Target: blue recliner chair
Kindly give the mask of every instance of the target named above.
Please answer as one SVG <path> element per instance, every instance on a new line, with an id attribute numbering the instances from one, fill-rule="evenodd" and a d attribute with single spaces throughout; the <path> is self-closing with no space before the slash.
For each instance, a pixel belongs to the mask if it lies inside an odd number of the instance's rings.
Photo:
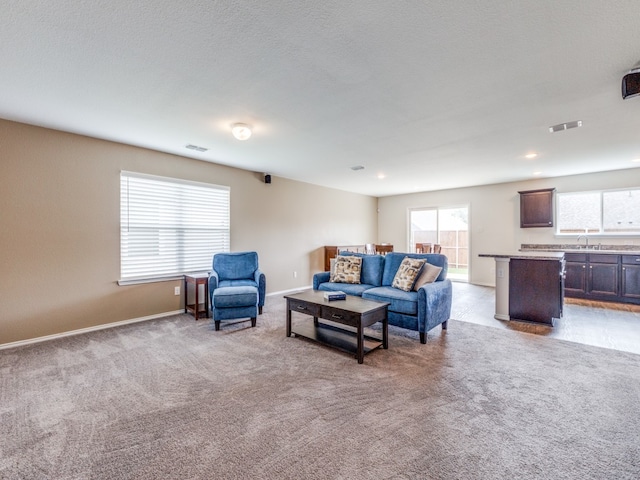
<path id="1" fill-rule="evenodd" d="M 266 278 L 259 268 L 257 252 L 235 252 L 233 253 L 219 253 L 214 255 L 212 263 L 212 271 L 209 278 L 209 290 L 210 302 L 215 330 L 219 330 L 221 321 L 248 317 L 252 322 L 252 327 L 255 327 L 257 315 L 262 313 L 263 307 L 265 302 Z"/>

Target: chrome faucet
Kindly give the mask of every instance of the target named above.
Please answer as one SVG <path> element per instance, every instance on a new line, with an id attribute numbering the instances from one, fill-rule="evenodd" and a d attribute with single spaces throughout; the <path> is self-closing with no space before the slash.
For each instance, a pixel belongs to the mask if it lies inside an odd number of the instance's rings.
<path id="1" fill-rule="evenodd" d="M 589 247 L 589 239 L 587 235 L 579 235 L 577 238 L 578 249 L 579 248 L 580 248 L 579 242 L 580 244 L 580 239 L 583 238 L 585 239 L 585 247 L 583 248 L 588 249 Z"/>

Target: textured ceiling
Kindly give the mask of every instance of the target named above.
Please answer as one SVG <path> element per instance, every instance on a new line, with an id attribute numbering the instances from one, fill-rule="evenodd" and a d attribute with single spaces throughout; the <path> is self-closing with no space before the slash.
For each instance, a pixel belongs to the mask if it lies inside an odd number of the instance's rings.
<path id="1" fill-rule="evenodd" d="M 151 1 L 3 0 L 0 33 L 0 117 L 87 135 L 345 190 L 377 196 L 502 182 L 563 175 L 638 167 L 632 160 L 640 157 L 640 98 L 621 100 L 621 77 L 640 60 L 640 12 L 637 0 L 491 0 L 381 1 L 363 0 L 195 1 L 155 0 Z M 230 135 L 230 125 L 236 121 L 253 125 L 254 135 L 241 143 Z M 550 134 L 548 126 L 581 119 L 584 127 Z M 202 154 L 184 148 L 189 143 L 210 149 Z M 533 150 L 540 155 L 531 161 L 523 156 Z M 355 164 L 366 167 L 359 171 L 350 170 Z"/>

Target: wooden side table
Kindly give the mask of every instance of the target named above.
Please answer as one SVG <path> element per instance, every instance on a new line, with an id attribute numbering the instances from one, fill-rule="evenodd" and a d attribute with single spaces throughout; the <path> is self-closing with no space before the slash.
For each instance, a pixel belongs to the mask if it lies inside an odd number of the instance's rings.
<path id="1" fill-rule="evenodd" d="M 208 283 L 209 273 L 200 273 L 198 274 L 185 274 L 185 313 L 192 313 L 197 321 L 204 313 L 204 318 L 209 317 L 209 300 Z M 194 303 L 189 303 L 189 285 L 193 285 L 195 288 Z M 204 285 L 204 300 L 203 302 L 199 295 L 199 286 Z"/>

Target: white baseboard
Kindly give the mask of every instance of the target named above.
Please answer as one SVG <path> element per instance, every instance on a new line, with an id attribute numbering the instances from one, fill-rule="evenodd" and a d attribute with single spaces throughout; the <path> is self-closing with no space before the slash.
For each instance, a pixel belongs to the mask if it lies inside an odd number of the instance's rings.
<path id="1" fill-rule="evenodd" d="M 174 311 L 126 320 L 105 324 L 60 333 L 13 342 L 2 344 L 0 344 L 0 350 L 18 347 L 52 340 L 86 333 L 115 327 L 135 323 L 161 318 L 184 313 L 183 309 Z"/>
<path id="2" fill-rule="evenodd" d="M 476 282 L 475 282 L 471 284 L 474 285 L 489 287 L 494 288 L 496 287 L 495 283 Z"/>
<path id="3" fill-rule="evenodd" d="M 301 291 L 311 289 L 313 285 L 309 285 L 307 286 L 303 286 L 291 289 L 275 292 L 273 292 L 266 294 L 267 297 L 274 296 L 282 295 Z"/>

